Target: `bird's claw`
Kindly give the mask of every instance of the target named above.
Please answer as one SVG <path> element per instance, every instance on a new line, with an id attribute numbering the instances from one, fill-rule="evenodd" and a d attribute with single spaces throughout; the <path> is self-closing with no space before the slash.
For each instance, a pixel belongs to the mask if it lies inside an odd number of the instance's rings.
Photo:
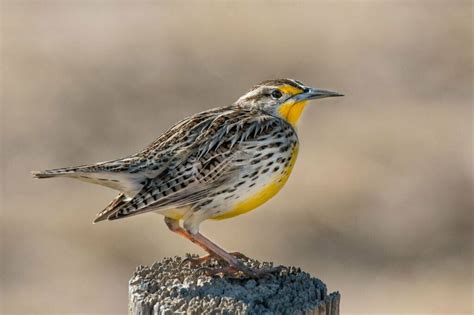
<path id="1" fill-rule="evenodd" d="M 230 252 L 229 254 L 237 258 L 243 260 L 248 261 L 252 260 L 250 258 L 240 252 L 234 251 L 236 252 Z"/>
<path id="2" fill-rule="evenodd" d="M 209 254 L 204 256 L 198 257 L 189 256 L 182 260 L 180 264 L 179 263 L 179 268 L 181 268 L 185 265 L 188 264 L 190 268 L 194 269 L 195 268 L 201 266 L 202 264 L 207 262 L 213 259 L 220 261 L 224 261 L 220 257 L 212 255 Z M 239 252 L 230 252 L 229 254 L 239 259 L 245 260 L 246 261 L 250 261 L 250 258 L 243 254 Z"/>
<path id="3" fill-rule="evenodd" d="M 228 278 L 240 279 L 244 279 L 248 278 L 252 279 L 271 277 L 284 271 L 289 269 L 283 266 L 278 266 L 274 267 L 273 264 L 269 264 L 267 263 L 262 265 L 258 268 L 250 268 L 241 261 L 252 262 L 250 258 L 239 252 L 230 252 L 229 254 L 238 259 L 227 262 L 221 258 L 212 254 L 200 257 L 190 256 L 182 260 L 178 267 L 182 268 L 186 264 L 190 269 L 194 269 L 194 273 L 201 273 L 210 276 L 220 276 Z"/>
<path id="4" fill-rule="evenodd" d="M 202 273 L 209 276 L 216 276 L 221 275 L 226 278 L 243 279 L 247 278 L 252 279 L 256 279 L 270 277 L 274 276 L 275 274 L 283 271 L 287 271 L 287 268 L 283 266 L 270 267 L 266 267 L 261 269 L 252 269 L 242 265 L 235 266 L 229 265 L 229 266 L 218 268 L 202 267 L 197 269 L 194 273 Z"/>
<path id="5" fill-rule="evenodd" d="M 195 257 L 191 256 L 187 257 L 180 262 L 179 267 L 180 268 L 181 268 L 185 265 L 188 264 L 191 269 L 193 269 L 199 266 L 203 263 L 208 261 L 214 257 L 210 255 L 206 255 L 206 256 L 199 257 Z"/>

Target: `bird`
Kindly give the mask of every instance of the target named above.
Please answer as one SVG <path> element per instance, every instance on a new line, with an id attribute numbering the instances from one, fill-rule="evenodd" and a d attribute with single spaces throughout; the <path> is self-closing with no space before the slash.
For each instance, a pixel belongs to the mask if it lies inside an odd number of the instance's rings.
<path id="1" fill-rule="evenodd" d="M 248 276 L 256 276 L 263 273 L 246 267 L 239 258 L 246 256 L 238 252 L 232 253 L 226 251 L 202 234 L 199 229 L 201 223 L 206 220 L 223 220 L 243 214 L 255 209 L 277 194 L 288 180 L 296 161 L 299 149 L 297 124 L 308 102 L 315 99 L 344 96 L 340 93 L 306 86 L 300 81 L 292 79 L 274 79 L 260 82 L 231 105 L 207 110 L 188 117 L 175 124 L 144 149 L 128 157 L 92 164 L 33 172 L 35 178 L 53 178 L 62 177 L 71 178 L 108 187 L 120 192 L 95 218 L 94 223 L 107 220 L 117 220 L 149 212 L 161 214 L 168 228 L 201 247 L 208 255 L 197 259 L 217 258 L 226 263 L 223 273 L 241 273 Z"/>

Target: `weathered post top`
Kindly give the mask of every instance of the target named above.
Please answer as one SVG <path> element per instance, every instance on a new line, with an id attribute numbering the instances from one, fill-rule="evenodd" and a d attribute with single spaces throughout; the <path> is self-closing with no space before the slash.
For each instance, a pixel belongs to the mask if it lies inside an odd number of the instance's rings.
<path id="1" fill-rule="evenodd" d="M 337 291 L 328 295 L 326 285 L 320 280 L 315 278 L 295 267 L 287 267 L 271 276 L 255 279 L 237 279 L 224 277 L 208 276 L 198 270 L 182 263 L 183 259 L 179 257 L 164 259 L 160 262 L 155 262 L 151 267 L 139 266 L 129 283 L 129 313 L 134 315 L 183 314 L 296 314 L 339 315 L 340 295 Z M 201 266 L 211 269 L 223 267 L 219 261 L 212 259 Z M 252 268 L 260 268 L 271 265 L 268 263 L 260 263 L 255 260 L 250 260 L 245 263 Z"/>

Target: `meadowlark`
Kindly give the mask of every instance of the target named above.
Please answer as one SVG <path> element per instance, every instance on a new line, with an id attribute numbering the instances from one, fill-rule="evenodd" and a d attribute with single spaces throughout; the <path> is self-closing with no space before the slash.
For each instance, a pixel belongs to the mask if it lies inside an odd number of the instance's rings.
<path id="1" fill-rule="evenodd" d="M 148 212 L 155 212 L 163 215 L 168 228 L 198 245 L 208 253 L 208 257 L 220 258 L 228 264 L 227 272 L 242 272 L 247 275 L 255 276 L 259 271 L 249 269 L 238 258 L 242 254 L 226 252 L 199 232 L 200 223 L 208 219 L 219 220 L 233 217 L 251 211 L 270 199 L 283 187 L 291 173 L 297 157 L 299 144 L 296 128 L 299 119 L 308 101 L 320 98 L 342 96 L 340 93 L 308 87 L 299 81 L 288 79 L 267 80 L 255 86 L 232 105 L 209 110 L 196 114 L 177 123 L 142 151 L 125 158 L 87 165 L 34 172 L 35 178 L 67 177 L 105 186 L 121 192 L 96 218 L 94 222 L 120 219 Z"/>

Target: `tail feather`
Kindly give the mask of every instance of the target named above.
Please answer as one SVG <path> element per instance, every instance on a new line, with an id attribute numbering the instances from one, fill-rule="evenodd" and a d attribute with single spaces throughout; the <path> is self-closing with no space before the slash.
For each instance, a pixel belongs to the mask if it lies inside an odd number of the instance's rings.
<path id="1" fill-rule="evenodd" d="M 97 223 L 106 220 L 113 214 L 129 201 L 132 200 L 126 194 L 122 193 L 121 193 L 113 200 L 112 200 L 106 208 L 97 214 L 96 218 L 94 219 L 93 223 Z"/>
<path id="2" fill-rule="evenodd" d="M 77 167 L 72 167 L 68 168 L 65 168 L 55 169 L 40 171 L 35 171 L 31 172 L 34 178 L 38 178 L 40 179 L 45 178 L 49 178 L 61 176 L 70 176 L 76 173 L 78 169 Z"/>
<path id="3" fill-rule="evenodd" d="M 80 175 L 92 173 L 101 173 L 105 172 L 118 173 L 126 170 L 130 163 L 125 163 L 126 159 L 117 159 L 119 160 L 114 160 L 96 163 L 94 164 L 74 166 L 72 167 L 59 168 L 41 171 L 36 171 L 32 172 L 33 177 L 38 178 L 48 178 L 62 176 L 76 177 Z"/>
<path id="4" fill-rule="evenodd" d="M 33 177 L 38 179 L 63 177 L 77 179 L 89 183 L 97 184 L 103 186 L 124 192 L 135 192 L 141 188 L 144 175 L 138 174 L 132 174 L 124 172 L 115 172 L 102 169 L 96 165 L 90 165 L 88 166 L 81 166 L 62 168 L 47 170 L 36 172 L 32 172 Z"/>
<path id="5" fill-rule="evenodd" d="M 53 169 L 41 171 L 36 171 L 32 172 L 33 177 L 38 178 L 48 178 L 61 176 L 72 177 L 76 177 L 85 173 L 98 173 L 103 172 L 109 170 L 115 161 L 105 161 L 107 162 L 102 162 L 94 164 L 87 165 L 83 165 Z"/>
<path id="6" fill-rule="evenodd" d="M 46 178 L 65 177 L 79 180 L 90 183 L 96 184 L 124 192 L 133 193 L 141 189 L 143 180 L 150 174 L 136 171 L 133 172 L 129 171 L 130 165 L 138 163 L 139 165 L 140 160 L 133 157 L 128 157 L 128 158 L 106 161 L 93 164 L 53 169 L 35 172 L 32 172 L 33 177 L 41 179 Z"/>

